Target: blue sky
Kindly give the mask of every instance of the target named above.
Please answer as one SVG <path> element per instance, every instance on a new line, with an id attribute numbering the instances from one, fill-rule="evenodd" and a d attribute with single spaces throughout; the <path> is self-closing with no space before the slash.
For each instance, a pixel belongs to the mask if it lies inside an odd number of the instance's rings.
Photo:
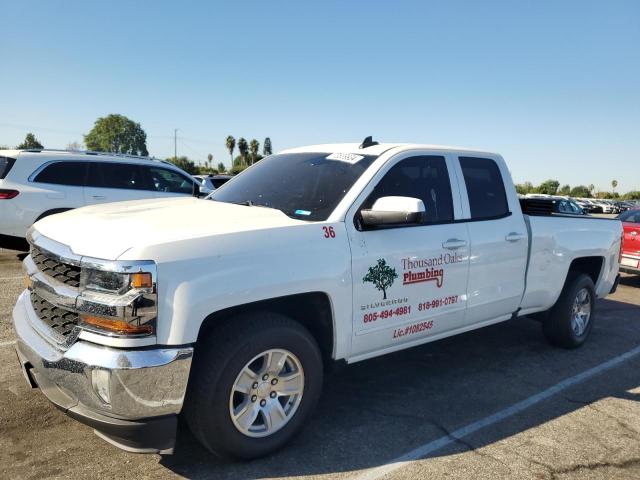
<path id="1" fill-rule="evenodd" d="M 178 153 L 202 161 L 210 151 L 218 161 L 230 162 L 223 143 L 226 136 L 273 140 L 274 150 L 313 143 L 359 141 L 368 134 L 379 140 L 460 145 L 500 152 L 506 159 L 516 181 L 556 178 L 563 184 L 593 184 L 605 190 L 615 177 L 620 191 L 640 188 L 640 1 L 431 1 L 213 2 L 108 1 L 0 1 L 3 23 L 0 45 L 0 144 L 16 145 L 31 130 L 48 147 L 63 148 L 89 131 L 97 117 L 119 112 L 141 123 L 147 133 L 150 154 L 163 157 L 173 154 L 173 128 L 179 128 Z"/>

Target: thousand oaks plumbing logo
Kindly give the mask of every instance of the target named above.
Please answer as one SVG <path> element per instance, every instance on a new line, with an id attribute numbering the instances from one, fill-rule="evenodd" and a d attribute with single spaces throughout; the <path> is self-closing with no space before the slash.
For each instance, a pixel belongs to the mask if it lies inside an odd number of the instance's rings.
<path id="1" fill-rule="evenodd" d="M 383 300 L 387 299 L 386 293 L 388 288 L 392 286 L 398 275 L 395 269 L 387 265 L 386 260 L 384 259 L 378 259 L 376 265 L 369 268 L 367 273 L 363 278 L 363 283 L 373 283 L 376 289 L 383 292 Z"/>

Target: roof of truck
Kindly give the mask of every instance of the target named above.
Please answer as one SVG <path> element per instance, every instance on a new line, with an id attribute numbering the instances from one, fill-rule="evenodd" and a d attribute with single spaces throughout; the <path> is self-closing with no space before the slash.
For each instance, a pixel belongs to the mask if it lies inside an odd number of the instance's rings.
<path id="1" fill-rule="evenodd" d="M 333 144 L 322 144 L 299 147 L 285 150 L 279 153 L 323 152 L 350 153 L 364 155 L 380 155 L 389 150 L 393 149 L 397 149 L 397 151 L 421 149 L 426 150 L 465 152 L 488 155 L 497 155 L 493 152 L 489 152 L 484 150 L 470 148 L 429 144 L 399 143 L 381 143 L 363 148 L 361 148 L 359 143 L 337 143 Z"/>

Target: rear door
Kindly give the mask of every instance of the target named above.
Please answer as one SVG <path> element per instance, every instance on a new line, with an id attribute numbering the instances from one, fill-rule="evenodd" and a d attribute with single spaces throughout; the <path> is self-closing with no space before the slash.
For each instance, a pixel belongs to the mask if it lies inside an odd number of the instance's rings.
<path id="1" fill-rule="evenodd" d="M 85 193 L 85 200 L 87 205 L 150 198 L 154 198 L 154 192 L 140 165 L 131 163 L 109 162 L 94 161 L 89 163 L 89 171 Z"/>
<path id="2" fill-rule="evenodd" d="M 463 326 L 468 268 L 469 241 L 466 224 L 455 222 L 461 211 L 457 185 L 452 192 L 450 158 L 440 155 L 406 152 L 391 159 L 375 177 L 356 202 L 347 215 L 346 221 L 352 253 L 353 295 L 353 331 L 352 354 L 356 356 L 386 349 L 396 349 L 405 344 L 420 343 L 428 338 Z M 426 217 L 423 224 L 364 229 L 358 221 L 359 210 L 371 207 L 377 199 L 389 196 L 401 196 L 421 199 L 425 205 Z"/>
<path id="3" fill-rule="evenodd" d="M 459 156 L 459 164 L 462 175 L 460 188 L 466 201 L 465 207 L 468 211 L 467 225 L 470 239 L 470 255 L 467 309 L 465 323 L 469 325 L 487 321 L 507 318 L 518 309 L 523 294 L 528 250 L 528 239 L 527 230 L 515 191 L 506 192 L 504 180 L 511 181 L 505 163 L 489 157 Z"/>
<path id="4" fill-rule="evenodd" d="M 86 180 L 87 170 L 87 162 L 67 160 L 65 161 L 54 161 L 46 164 L 37 171 L 30 177 L 30 181 L 38 186 L 39 191 L 37 193 L 41 200 L 43 195 L 46 202 L 39 202 L 38 208 L 40 213 L 51 210 L 77 208 L 85 205 L 84 195 L 84 185 Z"/>

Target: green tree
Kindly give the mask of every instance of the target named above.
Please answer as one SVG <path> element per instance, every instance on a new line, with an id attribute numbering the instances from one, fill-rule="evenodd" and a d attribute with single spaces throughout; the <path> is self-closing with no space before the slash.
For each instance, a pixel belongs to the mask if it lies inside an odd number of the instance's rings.
<path id="1" fill-rule="evenodd" d="M 226 139 L 226 147 L 229 152 L 231 161 L 233 165 L 233 152 L 235 148 L 236 144 L 236 140 L 233 136 L 229 135 Z"/>
<path id="2" fill-rule="evenodd" d="M 613 179 L 611 183 L 612 189 L 612 190 L 615 194 L 615 189 L 618 185 L 618 181 L 614 179 L 614 181 Z"/>
<path id="3" fill-rule="evenodd" d="M 207 156 L 207 165 L 210 169 L 212 168 L 213 156 L 210 152 Z"/>
<path id="4" fill-rule="evenodd" d="M 217 166 L 217 171 L 222 174 L 223 173 L 225 173 L 226 169 L 226 168 L 223 162 L 219 162 Z"/>
<path id="5" fill-rule="evenodd" d="M 537 187 L 537 193 L 552 195 L 556 195 L 559 185 L 559 181 L 550 179 L 544 182 Z"/>
<path id="6" fill-rule="evenodd" d="M 16 147 L 18 149 L 43 149 L 44 147 L 37 139 L 34 134 L 30 132 L 26 134 L 25 139 L 21 144 Z"/>
<path id="7" fill-rule="evenodd" d="M 232 167 L 229 173 L 233 175 L 236 175 L 240 173 L 247 168 L 246 164 L 242 163 L 242 161 L 239 161 Z"/>
<path id="8" fill-rule="evenodd" d="M 272 155 L 272 145 L 271 141 L 269 137 L 266 137 L 263 144 L 263 155 L 266 156 Z"/>
<path id="9" fill-rule="evenodd" d="M 566 184 L 567 185 L 563 185 L 558 191 L 559 196 L 560 195 L 567 196 L 570 194 L 571 189 L 570 185 Z"/>
<path id="10" fill-rule="evenodd" d="M 574 187 L 570 190 L 570 197 L 585 198 L 589 198 L 591 197 L 591 193 L 589 187 L 583 185 L 579 185 Z"/>
<path id="11" fill-rule="evenodd" d="M 179 156 L 178 158 L 174 157 L 167 158 L 166 160 L 170 162 L 183 170 L 191 175 L 199 173 L 199 170 L 195 163 L 189 159 L 185 156 Z"/>
<path id="12" fill-rule="evenodd" d="M 517 193 L 524 195 L 531 193 L 535 190 L 531 182 L 527 181 L 521 184 L 516 184 L 516 189 Z"/>
<path id="13" fill-rule="evenodd" d="M 249 150 L 251 154 L 251 164 L 255 163 L 258 155 L 260 143 L 255 139 L 252 139 L 249 144 Z"/>
<path id="14" fill-rule="evenodd" d="M 363 278 L 364 283 L 368 282 L 373 283 L 376 289 L 383 292 L 383 299 L 386 299 L 386 290 L 391 286 L 398 275 L 395 269 L 387 265 L 385 259 L 378 259 L 376 265 L 372 267 L 369 267 L 367 274 Z"/>
<path id="15" fill-rule="evenodd" d="M 101 117 L 97 119 L 92 129 L 84 138 L 85 144 L 89 150 L 147 156 L 148 152 L 146 144 L 146 134 L 139 123 L 133 121 L 122 115 L 116 114 L 111 114 L 105 117 Z"/>
<path id="16" fill-rule="evenodd" d="M 242 137 L 241 136 L 238 140 L 237 145 L 242 161 L 245 165 L 247 164 L 246 159 L 247 158 L 248 146 L 247 141 Z"/>
<path id="17" fill-rule="evenodd" d="M 75 141 L 70 143 L 69 143 L 66 148 L 66 150 L 73 151 L 80 151 L 84 149 L 83 146 L 79 142 Z"/>
<path id="18" fill-rule="evenodd" d="M 640 200 L 640 191 L 631 191 L 624 194 L 623 198 L 627 200 Z"/>

